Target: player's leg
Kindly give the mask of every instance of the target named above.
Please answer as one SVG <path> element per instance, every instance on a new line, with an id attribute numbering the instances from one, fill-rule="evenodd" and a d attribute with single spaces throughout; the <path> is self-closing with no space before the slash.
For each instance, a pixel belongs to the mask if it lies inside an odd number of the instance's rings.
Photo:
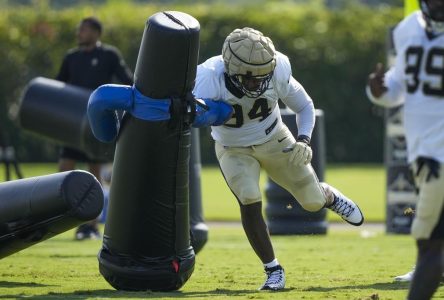
<path id="1" fill-rule="evenodd" d="M 63 147 L 61 150 L 59 162 L 59 172 L 74 170 L 76 167 L 77 162 L 85 162 L 89 164 L 89 170 L 100 182 L 100 165 L 90 161 L 86 154 L 76 149 L 71 148 L 67 147 Z M 98 227 L 98 221 L 99 220 L 95 219 L 79 226 L 76 230 L 75 237 L 76 240 L 92 239 L 96 239 L 101 237 Z"/>
<path id="2" fill-rule="evenodd" d="M 93 174 L 99 182 L 100 183 L 102 183 L 102 174 L 101 176 L 102 168 L 102 164 L 97 162 L 89 162 L 88 164 L 89 172 Z"/>
<path id="3" fill-rule="evenodd" d="M 15 170 L 16 175 L 18 179 L 22 179 L 23 178 L 23 174 L 22 173 L 19 165 L 17 160 L 14 160 L 13 162 L 13 166 Z"/>
<path id="4" fill-rule="evenodd" d="M 76 166 L 76 157 L 75 150 L 70 148 L 64 147 L 61 149 L 60 156 L 58 166 L 59 172 L 74 170 Z"/>
<path id="5" fill-rule="evenodd" d="M 92 220 L 86 224 L 88 228 L 88 230 L 89 238 L 93 239 L 97 239 L 101 238 L 101 234 L 98 227 L 99 219 L 97 218 L 93 220 Z M 102 168 L 102 164 L 95 162 L 90 161 L 88 164 L 89 168 L 89 172 L 93 174 L 99 182 L 100 183 L 102 184 L 101 173 Z"/>
<path id="6" fill-rule="evenodd" d="M 409 292 L 408 299 L 411 300 L 431 299 L 434 293 L 438 287 L 440 282 L 442 271 L 442 258 L 443 240 L 424 239 L 416 241 L 418 251 L 416 268 L 412 280 Z"/>
<path id="7" fill-rule="evenodd" d="M 444 164 L 439 165 L 439 163 L 433 160 L 428 160 L 415 179 L 416 183 L 419 188 L 419 200 L 416 208 L 415 217 L 412 226 L 412 236 L 416 239 L 418 252 L 416 267 L 409 292 L 408 299 L 430 299 L 438 287 L 443 271 L 442 267 L 443 259 L 442 255 L 444 239 Z M 416 164 L 414 167 L 415 174 L 418 167 Z M 430 176 L 435 174 L 437 176 Z"/>
<path id="8" fill-rule="evenodd" d="M 327 202 L 326 207 L 339 215 L 345 221 L 352 225 L 359 226 L 364 222 L 364 217 L 358 205 L 352 200 L 347 197 L 338 190 L 324 182 L 322 182 L 321 185 L 325 193 L 327 198 Z"/>
<path id="9" fill-rule="evenodd" d="M 11 176 L 10 165 L 9 161 L 5 161 L 4 163 L 5 167 L 5 179 L 6 181 L 10 181 L 12 179 Z"/>
<path id="10" fill-rule="evenodd" d="M 282 153 L 283 149 L 291 145 L 296 141 L 287 128 L 283 128 L 280 132 L 276 133 L 272 140 L 260 146 L 255 147 L 257 156 L 261 164 L 269 176 L 278 184 L 290 192 L 305 210 L 315 212 L 325 207 L 330 209 L 339 215 L 347 222 L 354 225 L 361 225 L 363 221 L 363 215 L 359 208 L 353 201 L 346 197 L 336 189 L 325 183 L 319 183 L 318 179 L 311 165 L 294 165 L 288 162 L 290 153 Z"/>
<path id="11" fill-rule="evenodd" d="M 260 289 L 278 290 L 284 288 L 285 284 L 285 276 L 284 271 L 275 257 L 273 248 L 267 227 L 262 214 L 261 193 L 259 185 L 260 166 L 257 160 L 251 156 L 252 149 L 248 148 L 225 148 L 216 142 L 216 153 L 222 173 L 229 187 L 239 202 L 241 215 L 242 224 L 247 237 L 253 249 L 264 265 L 267 276 L 266 282 Z"/>

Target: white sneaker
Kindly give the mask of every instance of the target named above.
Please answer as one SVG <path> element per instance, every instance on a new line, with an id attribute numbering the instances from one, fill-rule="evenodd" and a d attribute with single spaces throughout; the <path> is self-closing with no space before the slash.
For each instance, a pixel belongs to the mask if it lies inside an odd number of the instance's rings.
<path id="1" fill-rule="evenodd" d="M 414 275 L 415 267 L 413 267 L 413 270 L 403 275 L 396 276 L 394 279 L 395 281 L 400 282 L 408 282 L 412 281 Z"/>
<path id="2" fill-rule="evenodd" d="M 276 266 L 271 268 L 265 268 L 265 272 L 267 276 L 267 278 L 265 282 L 259 289 L 260 290 L 270 290 L 275 291 L 279 290 L 284 289 L 285 285 L 285 273 L 283 268 L 279 265 Z"/>
<path id="3" fill-rule="evenodd" d="M 338 214 L 342 219 L 351 224 L 355 226 L 360 226 L 364 222 L 364 218 L 362 213 L 359 207 L 353 201 L 346 197 L 340 192 L 329 185 L 329 189 L 333 192 L 334 200 L 327 208 L 328 208 Z"/>

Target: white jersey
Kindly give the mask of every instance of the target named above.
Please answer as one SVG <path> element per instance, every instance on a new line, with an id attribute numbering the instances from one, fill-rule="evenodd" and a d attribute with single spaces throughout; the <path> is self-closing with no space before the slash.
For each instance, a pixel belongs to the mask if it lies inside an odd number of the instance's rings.
<path id="1" fill-rule="evenodd" d="M 287 57 L 277 51 L 276 67 L 268 88 L 259 98 L 250 98 L 240 95 L 236 96 L 226 87 L 224 71 L 224 64 L 222 56 L 214 56 L 198 66 L 195 87 L 193 92 L 196 98 L 219 100 L 225 100 L 234 107 L 233 117 L 225 124 L 221 126 L 212 126 L 212 138 L 225 146 L 244 147 L 261 144 L 270 140 L 274 133 L 278 132 L 284 125 L 282 121 L 278 102 L 279 98 L 291 109 L 296 113 L 299 135 L 305 135 L 310 137 L 314 126 L 314 109 L 312 101 L 299 82 L 294 79 L 291 74 L 291 66 Z"/>
<path id="2" fill-rule="evenodd" d="M 407 17 L 396 26 L 393 35 L 396 54 L 395 64 L 385 75 L 385 81 L 388 91 L 378 99 L 371 97 L 373 102 L 387 106 L 393 106 L 404 104 L 404 122 L 409 162 L 415 161 L 418 156 L 427 156 L 444 162 L 444 34 L 431 39 L 427 35 L 425 29 L 426 25 L 421 12 L 417 11 Z"/>

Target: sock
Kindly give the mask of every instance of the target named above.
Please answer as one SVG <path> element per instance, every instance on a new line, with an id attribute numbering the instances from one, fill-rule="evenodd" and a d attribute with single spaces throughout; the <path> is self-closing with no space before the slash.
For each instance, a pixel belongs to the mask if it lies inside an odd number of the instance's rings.
<path id="1" fill-rule="evenodd" d="M 264 268 L 271 268 L 276 266 L 280 264 L 279 263 L 276 257 L 274 260 L 268 263 L 266 263 L 264 264 Z"/>
<path id="2" fill-rule="evenodd" d="M 320 184 L 321 188 L 323 189 L 326 201 L 326 203 L 324 207 L 328 207 L 332 205 L 334 200 L 334 196 L 333 192 L 330 188 L 330 187 L 327 183 L 323 182 L 321 183 Z"/>

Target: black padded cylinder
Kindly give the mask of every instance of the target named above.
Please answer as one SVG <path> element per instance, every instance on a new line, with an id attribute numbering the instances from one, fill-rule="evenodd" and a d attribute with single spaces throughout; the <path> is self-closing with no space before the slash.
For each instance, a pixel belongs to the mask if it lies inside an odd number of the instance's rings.
<path id="1" fill-rule="evenodd" d="M 110 143 L 106 144 L 99 141 L 93 136 L 86 113 L 88 101 L 91 91 L 86 89 L 68 84 L 55 80 L 42 77 L 37 77 L 29 82 L 22 96 L 18 115 L 20 126 L 24 129 L 33 133 L 62 145 L 71 147 L 85 152 L 89 158 L 101 161 L 108 161 L 112 160 L 114 153 L 114 144 Z"/>
<path id="2" fill-rule="evenodd" d="M 290 193 L 278 185 L 270 179 L 268 179 L 265 193 L 266 193 L 267 202 L 265 212 L 268 227 L 271 234 L 278 235 L 301 234 L 324 234 L 327 232 L 328 224 L 326 220 L 326 209 L 323 209 L 318 212 L 309 212 L 303 209 Z M 320 181 L 324 181 L 325 161 L 325 140 L 324 117 L 322 110 L 316 110 L 316 124 L 312 135 L 311 144 L 313 151 L 313 158 L 311 163 Z M 295 137 L 297 136 L 296 115 L 287 109 L 281 110 L 283 121 Z"/>
<path id="3" fill-rule="evenodd" d="M 190 131 L 173 131 L 168 128 L 168 121 L 160 122 L 149 122 L 134 118 L 127 113 L 123 120 L 121 133 L 117 144 L 114 164 L 107 219 L 102 250 L 99 255 L 100 269 L 102 274 L 116 289 L 131 290 L 170 290 L 179 288 L 190 276 L 194 267 L 194 253 L 190 244 L 188 194 L 188 165 L 190 141 Z M 176 272 L 175 263 L 179 268 L 180 272 Z"/>
<path id="4" fill-rule="evenodd" d="M 190 127 L 185 123 L 186 107 L 185 95 L 192 90 L 197 67 L 199 22 L 190 16 L 179 12 L 165 12 L 153 15 L 147 22 L 139 51 L 135 77 L 135 86 L 150 101 L 163 98 L 173 98 L 169 120 L 155 120 L 136 118 L 130 112 L 124 115 L 117 141 L 107 218 L 102 249 L 99 254 L 99 270 L 104 277 L 115 289 L 141 291 L 166 291 L 179 289 L 188 279 L 194 270 L 195 256 L 190 240 L 189 185 Z"/>
<path id="5" fill-rule="evenodd" d="M 103 192 L 100 184 L 92 174 L 84 171 L 71 171 L 54 174 L 0 183 L 0 258 L 3 258 L 54 236 L 95 218 L 99 215 L 103 207 Z"/>
<path id="6" fill-rule="evenodd" d="M 134 79 L 135 85 L 139 91 L 146 96 L 158 99 L 167 98 L 173 96 L 180 96 L 193 89 L 198 59 L 200 26 L 197 20 L 190 15 L 180 12 L 169 11 L 155 14 L 148 19 L 143 35 L 135 70 Z"/>
<path id="7" fill-rule="evenodd" d="M 200 143 L 199 128 L 192 128 L 191 133 L 191 147 L 189 167 L 190 171 L 189 193 L 190 197 L 190 215 L 191 237 L 191 242 L 196 254 L 204 247 L 208 239 L 208 227 L 205 223 L 203 215 L 202 204 L 201 181 L 201 166 Z"/>

